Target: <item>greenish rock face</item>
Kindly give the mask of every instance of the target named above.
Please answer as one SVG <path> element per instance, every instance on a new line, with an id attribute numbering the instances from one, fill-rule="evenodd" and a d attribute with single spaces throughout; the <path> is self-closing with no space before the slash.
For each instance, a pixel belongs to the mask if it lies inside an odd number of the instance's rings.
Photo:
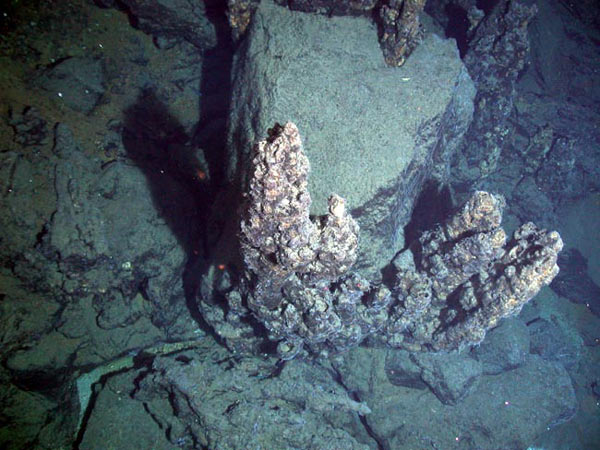
<path id="1" fill-rule="evenodd" d="M 329 195 L 336 193 L 343 197 L 361 226 L 361 257 L 364 267 L 372 266 L 378 258 L 389 259 L 402 243 L 401 227 L 406 223 L 426 167 L 441 139 L 444 114 L 459 102 L 462 106 L 456 127 L 466 128 L 472 113 L 472 83 L 465 72 L 454 42 L 429 34 L 401 69 L 386 67 L 378 42 L 376 25 L 366 17 L 329 17 L 290 11 L 265 0 L 259 7 L 244 43 L 237 53 L 233 71 L 234 85 L 228 140 L 233 157 L 230 174 L 250 168 L 248 158 L 253 144 L 263 138 L 274 123 L 294 122 L 299 128 L 311 166 L 309 187 L 313 202 L 310 213 L 325 214 Z"/>

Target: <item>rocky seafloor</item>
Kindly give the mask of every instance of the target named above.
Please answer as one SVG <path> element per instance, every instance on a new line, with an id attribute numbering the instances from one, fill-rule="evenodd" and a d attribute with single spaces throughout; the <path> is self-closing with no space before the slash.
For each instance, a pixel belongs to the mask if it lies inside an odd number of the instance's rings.
<path id="1" fill-rule="evenodd" d="M 0 357 L 0 448 L 134 448 L 491 449 L 588 449 L 600 446 L 600 287 L 600 87 L 599 12 L 594 2 L 569 3 L 556 0 L 492 2 L 429 0 L 421 17 L 423 39 L 401 67 L 387 67 L 378 43 L 378 23 L 370 13 L 339 15 L 329 2 L 288 2 L 291 9 L 269 2 L 229 2 L 229 10 L 252 11 L 248 30 L 232 32 L 226 3 L 218 1 L 72 0 L 12 2 L 0 6 L 0 226 Z M 252 320 L 234 320 L 224 295 L 236 291 L 245 269 L 238 243 L 241 198 L 253 143 L 266 137 L 267 127 L 290 120 L 297 122 L 311 167 L 308 187 L 313 198 L 311 214 L 323 214 L 331 191 L 342 195 L 361 228 L 355 271 L 375 283 L 386 282 L 392 259 L 479 189 L 500 194 L 506 199 L 502 225 L 510 233 L 527 220 L 560 233 L 565 247 L 558 259 L 561 272 L 515 315 L 489 331 L 481 344 L 450 353 L 419 352 L 389 347 L 371 338 L 347 352 L 300 353 L 290 360 L 280 359 L 265 330 Z M 363 2 L 368 12 L 379 4 Z"/>

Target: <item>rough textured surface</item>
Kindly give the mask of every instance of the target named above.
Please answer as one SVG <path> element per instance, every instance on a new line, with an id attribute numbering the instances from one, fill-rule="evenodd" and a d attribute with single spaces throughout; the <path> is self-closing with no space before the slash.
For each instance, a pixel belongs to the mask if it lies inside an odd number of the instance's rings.
<path id="1" fill-rule="evenodd" d="M 513 111 L 513 105 L 517 78 L 524 68 L 529 48 L 527 33 L 527 25 L 533 18 L 537 10 L 535 6 L 529 6 L 515 1 L 501 0 L 494 8 L 478 25 L 469 44 L 469 50 L 465 57 L 465 63 L 477 89 L 473 120 L 465 137 L 463 147 L 460 151 L 455 175 L 460 183 L 471 183 L 487 176 L 495 170 L 502 151 L 513 126 L 508 120 Z"/>
<path id="2" fill-rule="evenodd" d="M 307 189 L 309 168 L 296 125 L 289 123 L 283 126 L 277 125 L 269 131 L 270 137 L 254 146 L 255 155 L 241 226 L 240 240 L 245 272 L 238 286 L 223 286 L 220 293 L 229 303 L 221 314 L 215 311 L 218 307 L 200 299 L 207 320 L 232 349 L 248 351 L 257 346 L 257 333 L 252 333 L 249 322 L 255 320 L 268 331 L 268 339 L 278 345 L 279 356 L 283 359 L 292 359 L 305 349 L 314 353 L 345 350 L 372 336 L 392 346 L 415 350 L 454 350 L 480 343 L 488 330 L 496 326 L 502 318 L 513 315 L 558 273 L 557 256 L 563 246 L 559 233 L 539 230 L 530 222 L 516 231 L 507 245 L 505 231 L 500 227 L 504 199 L 482 191 L 475 192 L 468 201 L 444 222 L 421 236 L 414 261 L 410 261 L 410 251 L 404 252 L 406 266 L 398 270 L 392 291 L 383 285 L 372 284 L 355 273 L 347 273 L 356 259 L 358 227 L 347 211 L 344 200 L 335 195 L 331 196 L 329 214 L 311 221 L 309 215 L 311 199 Z M 450 394 L 445 397 L 456 399 L 459 394 Z"/>
<path id="3" fill-rule="evenodd" d="M 470 198 L 461 210 L 451 216 L 449 220 L 432 230 L 426 232 L 420 237 L 417 252 L 418 265 L 431 277 L 434 295 L 438 297 L 445 297 L 474 275 L 487 269 L 491 262 L 502 256 L 506 238 L 505 232 L 500 226 L 505 203 L 503 198 L 482 192 L 478 192 Z"/>
<path id="4" fill-rule="evenodd" d="M 230 166 L 230 177 L 247 172 L 250 143 L 258 142 L 274 123 L 291 121 L 300 125 L 312 168 L 309 186 L 313 200 L 311 214 L 327 213 L 327 199 L 334 192 L 345 198 L 362 230 L 363 241 L 358 268 L 370 271 L 385 264 L 402 244 L 402 227 L 410 215 L 412 204 L 434 154 L 452 152 L 453 136 L 463 134 L 473 111 L 467 107 L 473 94 L 472 86 L 458 57 L 453 41 L 446 41 L 429 34 L 401 69 L 387 68 L 379 50 L 376 27 L 367 19 L 360 17 L 326 17 L 290 11 L 265 0 L 258 9 L 247 36 L 236 56 L 233 69 L 234 84 L 228 141 L 235 154 Z"/>
<path id="5" fill-rule="evenodd" d="M 356 259 L 358 239 L 358 226 L 346 210 L 344 199 L 333 194 L 329 201 L 329 214 L 323 220 L 311 221 L 309 215 L 311 199 L 307 189 L 309 167 L 308 160 L 303 152 L 298 130 L 294 124 L 288 123 L 282 127 L 278 125 L 270 131 L 270 138 L 259 143 L 255 149 L 256 155 L 253 161 L 254 172 L 250 183 L 245 217 L 241 224 L 241 245 L 246 267 L 252 274 L 252 299 L 247 302 L 253 313 L 267 328 L 276 340 L 284 338 L 291 342 L 283 345 L 291 346 L 297 335 L 309 341 L 322 342 L 333 332 L 328 324 L 332 319 L 333 305 L 324 297 L 311 307 L 300 300 L 312 290 L 322 289 L 348 271 Z M 287 296 L 293 303 L 283 306 L 282 289 L 290 290 L 293 284 L 297 284 L 299 290 L 294 292 L 299 297 Z M 283 352 L 295 354 L 303 346 L 299 344 Z M 281 323 L 276 320 L 274 310 L 281 308 Z M 292 276 L 297 278 L 297 283 L 291 281 Z"/>
<path id="6" fill-rule="evenodd" d="M 425 5 L 425 0 L 389 0 L 383 3 L 379 12 L 382 23 L 382 32 L 380 40 L 385 60 L 388 65 L 394 67 L 398 67 L 404 64 L 407 58 L 421 42 L 423 35 L 423 30 L 419 20 L 419 14 L 422 12 Z"/>
<path id="7" fill-rule="evenodd" d="M 483 342 L 472 350 L 473 356 L 482 363 L 483 372 L 487 375 L 496 375 L 505 371 L 514 369 L 523 365 L 526 361 L 530 351 L 530 336 L 528 327 L 518 318 L 510 318 L 501 322 L 499 326 L 490 331 Z"/>
<path id="8" fill-rule="evenodd" d="M 583 343 L 581 337 L 575 334 L 566 332 L 563 325 L 541 318 L 530 323 L 528 327 L 531 337 L 531 353 L 536 354 L 547 360 L 557 362 L 561 364 L 568 369 L 575 368 L 581 357 Z"/>
<path id="9" fill-rule="evenodd" d="M 559 255 L 559 264 L 562 270 L 550 286 L 556 293 L 566 298 L 575 303 L 582 304 L 589 308 L 591 312 L 600 317 L 600 288 L 590 276 L 588 272 L 588 264 L 586 258 L 575 248 L 570 248 Z"/>
<path id="10" fill-rule="evenodd" d="M 0 131 L 0 349 L 1 447 L 10 450 L 73 448 L 151 448 L 195 448 L 195 435 L 206 435 L 197 418 L 233 425 L 224 432 L 227 441 L 261 435 L 277 444 L 265 442 L 263 448 L 291 445 L 318 447 L 321 437 L 331 449 L 348 442 L 324 440 L 341 430 L 369 448 L 551 448 L 599 449 L 598 368 L 600 319 L 583 305 L 575 304 L 547 289 L 526 306 L 521 324 L 491 349 L 490 360 L 499 374 L 479 377 L 469 392 L 453 406 L 443 405 L 415 370 L 421 389 L 417 391 L 373 377 L 374 396 L 362 388 L 383 359 L 350 359 L 347 372 L 337 374 L 322 368 L 323 359 L 297 359 L 279 364 L 269 357 L 268 380 L 242 368 L 262 366 L 264 358 L 233 355 L 211 344 L 208 350 L 184 351 L 176 345 L 183 336 L 198 345 L 202 318 L 194 303 L 194 282 L 214 280 L 232 300 L 226 315 L 244 314 L 244 302 L 232 286 L 237 280 L 236 266 L 218 258 L 206 278 L 199 274 L 213 234 L 188 237 L 210 204 L 197 201 L 197 185 L 200 168 L 205 182 L 223 182 L 224 121 L 228 111 L 230 47 L 202 53 L 181 34 L 201 31 L 193 17 L 189 30 L 174 28 L 161 35 L 163 11 L 157 7 L 155 40 L 133 27 L 139 22 L 123 0 L 66 1 L 54 2 L 3 2 L 1 18 Z M 532 43 L 541 47 L 524 81 L 535 79 L 517 100 L 517 135 L 497 169 L 502 171 L 492 184 L 476 188 L 495 192 L 511 183 L 518 184 L 519 197 L 504 189 L 509 209 L 519 200 L 519 207 L 505 212 L 505 228 L 512 231 L 517 220 L 547 219 L 558 213 L 561 234 L 570 247 L 577 247 L 588 261 L 587 273 L 598 285 L 599 195 L 587 193 L 598 186 L 597 90 L 598 38 L 555 6 L 580 12 L 583 20 L 592 20 L 594 3 L 538 0 L 538 7 L 553 6 L 538 24 L 543 34 Z M 68 57 L 101 60 L 107 87 L 90 115 L 80 112 L 34 86 L 34 77 Z M 178 390 L 185 375 L 214 378 L 220 379 L 186 397 Z M 270 418 L 283 417 L 279 435 L 269 436 L 262 423 L 242 420 L 266 410 Z M 168 359 L 153 368 L 147 342 L 172 341 Z M 88 380 L 89 414 L 75 438 L 83 380 Z M 569 417 L 569 386 L 562 366 L 566 366 L 580 409 L 573 421 L 552 426 Z M 355 413 L 347 413 L 344 396 L 371 409 L 365 428 Z M 492 3 L 473 0 L 427 1 L 450 6 L 480 4 L 480 14 L 489 14 Z M 214 151 L 208 171 L 193 159 L 208 143 Z M 147 402 L 134 399 L 142 376 L 152 379 Z M 205 2 L 212 23 L 225 22 L 224 7 Z M 142 91 L 151 88 L 158 99 L 127 111 Z M 239 320 L 251 336 L 267 335 L 247 314 Z M 317 405 L 334 391 L 336 413 L 323 415 Z M 51 226 L 66 224 L 74 235 L 80 231 L 86 248 Z M 521 353 L 528 340 L 523 331 L 532 332 L 534 360 Z M 416 295 L 405 317 L 418 315 L 422 295 Z M 123 135 L 139 148 L 133 154 L 123 148 Z M 188 415 L 185 399 L 202 399 Z M 273 394 L 278 384 L 298 397 Z M 494 342 L 496 333 L 492 330 L 477 351 Z M 185 148 L 175 146 L 197 131 L 198 135 Z M 237 211 L 214 201 L 225 217 Z M 469 14 L 457 17 L 472 26 L 478 17 Z M 518 369 L 506 370 L 520 355 L 525 356 Z M 430 371 L 441 377 L 430 386 L 449 380 L 441 371 Z M 230 30 L 225 26 L 218 35 L 227 43 Z M 50 246 L 50 232 L 65 249 Z M 201 370 L 182 371 L 184 365 L 203 366 Z M 453 124 L 447 109 L 440 123 Z M 523 371 L 537 359 L 538 371 Z M 302 377 L 288 376 L 284 369 L 302 373 Z M 119 10 L 96 8 L 98 4 L 113 5 Z M 73 132 L 74 139 L 66 139 L 65 126 Z M 486 367 L 489 361 L 478 351 L 477 356 Z M 58 130 L 61 146 L 52 148 Z M 275 349 L 257 346 L 263 355 Z M 364 354 L 384 353 L 368 347 Z M 447 148 L 439 140 L 435 152 Z M 161 5 L 184 6 L 172 0 Z M 231 327 L 232 335 L 246 330 Z M 247 406 L 268 405 L 255 411 Z M 293 436 L 283 443 L 286 430 Z M 175 26 L 183 21 L 174 14 Z"/>
<path id="11" fill-rule="evenodd" d="M 404 351 L 391 351 L 386 354 L 385 368 L 386 374 L 391 384 L 413 388 L 429 388 L 443 404 L 454 405 L 461 401 L 475 386 L 482 373 L 482 365 L 466 354 L 449 354 L 445 353 L 431 354 L 414 354 Z"/>
<path id="12" fill-rule="evenodd" d="M 259 3 L 257 0 L 227 0 L 227 16 L 229 24 L 232 30 L 232 35 L 234 40 L 239 40 L 244 34 L 251 21 L 255 11 Z"/>
<path id="13" fill-rule="evenodd" d="M 346 0 L 276 0 L 277 4 L 286 5 L 291 9 L 306 12 L 311 12 L 330 15 L 366 15 L 377 5 L 377 0 L 354 0 L 350 1 Z"/>
<path id="14" fill-rule="evenodd" d="M 137 26 L 147 33 L 151 34 L 160 39 L 184 39 L 201 50 L 206 50 L 215 46 L 217 39 L 215 28 L 206 11 L 216 2 L 209 1 L 169 0 L 124 0 L 120 2 L 125 5 L 129 13 L 133 15 L 136 19 Z"/>
<path id="15" fill-rule="evenodd" d="M 559 233 L 539 230 L 531 223 L 525 224 L 515 232 L 513 239 L 506 243 L 506 235 L 500 224 L 503 199 L 480 191 L 473 194 L 464 206 L 434 230 L 424 233 L 415 249 L 417 271 L 412 275 L 404 275 L 411 270 L 400 270 L 398 288 L 402 304 L 395 313 L 400 317 L 389 325 L 386 335 L 389 344 L 415 349 L 431 346 L 435 349 L 451 349 L 482 342 L 487 330 L 496 326 L 500 318 L 518 313 L 526 302 L 544 285 L 549 284 L 558 272 L 557 257 L 563 245 Z M 402 343 L 396 341 L 400 332 L 406 337 Z M 403 318 L 403 308 L 410 312 L 408 320 Z"/>
<path id="16" fill-rule="evenodd" d="M 241 224 L 241 248 L 246 268 L 249 272 L 248 280 L 250 296 L 246 301 L 253 314 L 269 331 L 272 339 L 285 340 L 280 346 L 280 354 L 286 358 L 295 356 L 302 348 L 303 344 L 320 344 L 340 333 L 336 328 L 342 325 L 332 303 L 334 297 L 324 294 L 329 285 L 347 272 L 356 260 L 358 237 L 358 226 L 346 210 L 345 201 L 337 195 L 330 196 L 328 216 L 312 222 L 309 216 L 311 200 L 307 187 L 309 164 L 302 147 L 298 130 L 293 123 L 270 129 L 270 137 L 256 146 L 252 174 L 244 217 Z M 348 306 L 354 310 L 354 303 L 359 300 L 361 285 L 357 282 L 357 292 L 352 294 Z M 362 340 L 358 330 L 354 330 L 352 340 Z"/>
<path id="17" fill-rule="evenodd" d="M 453 449 L 476 448 L 528 448 L 537 436 L 554 426 L 572 418 L 577 408 L 575 393 L 568 372 L 559 364 L 544 360 L 536 355 L 530 355 L 522 367 L 492 376 L 482 376 L 470 392 L 457 405 L 445 405 L 433 393 L 391 384 L 387 377 L 385 366 L 386 354 L 398 352 L 394 349 L 357 348 L 348 353 L 344 359 L 334 363 L 344 384 L 364 402 L 379 406 L 364 418 L 383 449 L 412 448 L 446 448 Z"/>
<path id="18" fill-rule="evenodd" d="M 71 108 L 84 113 L 90 113 L 99 102 L 106 89 L 106 84 L 103 65 L 101 59 L 76 57 L 67 59 L 45 70 L 36 81 L 37 85 L 47 92 L 49 96 L 58 98 Z"/>
<path id="19" fill-rule="evenodd" d="M 13 141 L 25 147 L 38 146 L 48 143 L 48 131 L 47 122 L 40 115 L 39 111 L 34 107 L 27 107 L 20 113 L 14 111 L 10 111 L 10 118 L 8 123 L 12 128 L 14 132 Z M 7 176 L 1 179 L 6 180 Z"/>
<path id="20" fill-rule="evenodd" d="M 497 325 L 498 319 L 519 313 L 524 304 L 537 294 L 542 286 L 549 284 L 558 272 L 557 257 L 563 245 L 560 235 L 555 231 L 538 230 L 531 222 L 524 225 L 515 232 L 512 240 L 508 243 L 503 256 L 493 264 L 491 273 L 481 272 L 471 281 L 464 284 L 459 294 L 459 303 L 466 313 L 464 321 L 451 319 L 448 329 L 444 336 L 440 335 L 436 336 L 434 345 L 438 348 L 456 347 L 468 342 L 473 344 L 481 342 L 487 330 Z M 475 311 L 470 310 L 475 307 Z"/>
<path id="21" fill-rule="evenodd" d="M 284 281 L 294 273 L 303 278 L 308 277 L 313 281 L 323 280 L 332 281 L 344 274 L 355 262 L 358 242 L 358 226 L 346 210 L 345 200 L 334 194 L 329 198 L 329 213 L 323 221 L 312 221 L 309 217 L 311 198 L 307 189 L 309 168 L 309 163 L 303 151 L 298 129 L 294 124 L 288 123 L 283 126 L 276 125 L 269 133 L 270 137 L 256 146 L 253 162 L 254 171 L 250 183 L 244 219 L 241 224 L 241 243 L 246 267 L 258 277 L 260 283 L 268 283 L 270 287 L 256 288 L 268 295 L 268 289 L 278 294 Z M 278 304 L 268 304 L 272 310 Z"/>
<path id="22" fill-rule="evenodd" d="M 233 357 L 224 349 L 208 344 L 204 350 L 156 359 L 147 373 L 141 375 L 134 398 L 144 402 L 151 417 L 165 428 L 170 429 L 169 438 L 173 445 L 189 448 L 205 447 L 212 448 L 300 448 L 313 449 L 326 448 L 366 450 L 369 446 L 361 443 L 347 431 L 359 416 L 371 413 L 367 405 L 350 399 L 341 386 L 335 383 L 324 369 L 293 362 L 286 364 L 280 372 L 274 367 L 274 360 L 237 357 Z"/>

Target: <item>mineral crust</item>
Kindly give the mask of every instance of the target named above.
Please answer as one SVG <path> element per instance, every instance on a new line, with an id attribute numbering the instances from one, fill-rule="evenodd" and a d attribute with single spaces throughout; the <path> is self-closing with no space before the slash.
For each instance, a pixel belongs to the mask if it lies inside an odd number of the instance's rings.
<path id="1" fill-rule="evenodd" d="M 477 191 L 470 198 L 453 216 L 433 230 L 423 234 L 415 247 L 415 253 L 422 256 L 417 264 L 421 290 L 428 293 L 426 285 L 431 285 L 431 301 L 427 310 L 419 317 L 415 317 L 407 329 L 404 346 L 421 349 L 450 350 L 480 343 L 488 330 L 496 326 L 500 319 L 520 312 L 522 306 L 537 294 L 543 285 L 548 285 L 558 273 L 557 258 L 563 244 L 559 234 L 538 229 L 533 223 L 526 223 L 518 229 L 510 241 L 506 244 L 506 234 L 500 226 L 504 198 L 481 191 Z M 421 291 L 418 296 L 404 290 L 398 295 L 409 305 L 425 295 Z"/>
<path id="2" fill-rule="evenodd" d="M 383 30 L 380 41 L 386 63 L 390 66 L 399 66 L 403 65 L 407 58 L 421 41 L 423 36 L 423 31 L 419 19 L 419 15 L 422 11 L 425 5 L 425 0 L 389 0 L 382 5 L 379 12 L 382 23 Z"/>
<path id="3" fill-rule="evenodd" d="M 412 351 L 450 351 L 480 343 L 488 330 L 496 326 L 502 318 L 515 314 L 545 285 L 549 284 L 558 272 L 557 257 L 563 246 L 559 233 L 540 230 L 532 222 L 521 226 L 508 243 L 504 230 L 500 227 L 504 198 L 484 191 L 476 192 L 444 222 L 424 233 L 402 257 L 405 263 L 391 286 L 376 285 L 349 270 L 356 259 L 358 243 L 358 225 L 348 213 L 344 200 L 335 194 L 330 197 L 328 215 L 311 219 L 309 212 L 311 200 L 307 187 L 309 163 L 304 153 L 297 127 L 292 122 L 269 129 L 269 137 L 255 146 L 252 171 L 240 231 L 241 250 L 245 266 L 245 273 L 238 286 L 227 293 L 228 311 L 223 320 L 214 322 L 215 329 L 232 349 L 247 349 L 257 346 L 247 324 L 253 320 L 265 328 L 268 340 L 277 344 L 277 350 L 281 359 L 290 359 L 305 351 L 315 353 L 343 351 L 366 340 Z"/>
<path id="4" fill-rule="evenodd" d="M 229 24 L 232 30 L 233 39 L 237 41 L 243 36 L 250 22 L 259 2 L 256 0 L 227 0 L 227 10 L 226 14 L 228 19 Z"/>

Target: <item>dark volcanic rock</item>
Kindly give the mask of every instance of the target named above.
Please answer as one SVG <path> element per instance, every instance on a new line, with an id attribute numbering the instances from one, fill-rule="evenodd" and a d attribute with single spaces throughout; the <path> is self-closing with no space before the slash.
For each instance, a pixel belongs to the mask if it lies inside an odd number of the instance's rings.
<path id="1" fill-rule="evenodd" d="M 146 176 L 138 167 L 118 162 L 103 167 L 81 151 L 66 126 L 58 125 L 56 132 L 56 152 L 59 156 L 56 168 L 57 209 L 49 223 L 47 241 L 50 248 L 56 250 L 60 256 L 59 263 L 63 271 L 79 278 L 85 280 L 88 292 L 99 292 L 94 304 L 98 311 L 104 310 L 101 305 L 124 298 L 133 299 L 140 291 L 155 304 L 162 325 L 171 324 L 187 309 L 171 307 L 175 298 L 184 298 L 181 275 L 185 261 L 184 250 L 164 219 L 175 212 L 164 209 L 158 212 Z M 183 187 L 171 182 L 169 191 L 162 191 L 163 196 L 174 195 L 168 203 L 179 214 L 190 199 L 177 193 Z M 101 323 L 121 326 L 133 319 L 122 314 L 119 324 L 108 318 L 112 313 L 106 312 Z M 165 170 L 161 178 L 167 185 L 171 175 Z M 127 310 L 134 306 L 131 301 L 124 301 Z M 123 206 L 127 204 L 127 214 L 123 214 Z M 187 316 L 184 320 L 192 322 Z"/>
<path id="2" fill-rule="evenodd" d="M 556 226 L 555 205 L 547 194 L 542 191 L 532 176 L 524 176 L 512 190 L 512 195 L 510 198 L 510 206 L 511 212 L 519 217 L 523 221 L 527 220 L 533 221 L 540 226 L 547 227 Z"/>
<path id="3" fill-rule="evenodd" d="M 2 422 L 0 426 L 0 447 L 7 450 L 66 448 L 71 448 L 74 435 L 76 431 L 76 415 L 68 415 L 63 412 L 69 408 L 77 409 L 77 391 L 72 383 L 66 383 L 60 388 L 48 395 L 48 391 L 42 393 L 18 387 L 11 383 L 3 368 L 0 374 L 0 389 L 2 393 Z M 56 399 L 50 399 L 51 394 Z"/>
<path id="4" fill-rule="evenodd" d="M 565 105 L 576 103 L 597 110 L 600 97 L 600 86 L 592 80 L 596 77 L 600 63 L 599 59 L 600 51 L 597 39 L 597 31 L 584 22 L 600 11 L 600 4 L 591 5 L 589 0 L 570 3 L 559 0 L 545 0 L 538 2 L 538 14 L 529 27 L 531 46 L 531 66 L 528 70 L 524 81 L 529 89 L 534 89 L 543 96 L 548 96 L 562 99 Z M 585 14 L 574 13 L 579 8 L 587 10 Z M 548 111 L 558 116 L 557 110 Z"/>
<path id="5" fill-rule="evenodd" d="M 26 107 L 21 114 L 17 113 L 11 112 L 11 116 L 8 122 L 14 131 L 14 141 L 19 144 L 26 147 L 31 146 L 38 146 L 48 143 L 48 131 L 47 122 L 41 116 L 36 107 Z"/>
<path id="6" fill-rule="evenodd" d="M 365 418 L 373 434 L 377 436 L 382 448 L 390 449 L 415 448 L 521 449 L 530 446 L 534 439 L 551 427 L 570 420 L 577 410 L 577 401 L 570 376 L 564 367 L 558 362 L 545 360 L 537 355 L 529 355 L 520 367 L 491 376 L 482 376 L 469 393 L 457 403 L 452 405 L 441 403 L 437 397 L 427 391 L 391 385 L 383 365 L 387 354 L 397 351 L 359 347 L 346 354 L 336 366 L 344 385 L 369 405 L 378 405 Z M 453 429 L 449 433 L 449 423 Z"/>
<path id="7" fill-rule="evenodd" d="M 139 376 L 139 372 L 135 370 L 118 374 L 114 374 L 101 386 L 94 402 L 94 407 L 86 424 L 79 448 L 85 449 L 114 448 L 124 448 L 130 446 L 133 441 L 136 448 L 159 449 L 175 448 L 168 440 L 167 435 L 162 428 L 163 423 L 157 423 L 156 418 L 147 413 L 147 408 L 140 402 L 131 398 L 131 393 L 135 388 L 135 378 Z M 167 400 L 161 405 L 166 409 L 171 408 Z M 149 408 L 159 407 L 158 402 L 154 402 Z"/>
<path id="8" fill-rule="evenodd" d="M 472 354 L 483 364 L 483 372 L 487 375 L 495 375 L 505 371 L 514 369 L 522 365 L 526 360 L 528 356 L 530 347 L 529 336 L 529 331 L 526 325 L 522 321 L 517 318 L 509 318 L 503 320 L 499 326 L 488 333 L 485 340 L 477 347 L 472 350 Z"/>
<path id="9" fill-rule="evenodd" d="M 429 388 L 442 403 L 450 405 L 456 404 L 472 390 L 482 373 L 480 363 L 466 354 L 448 353 L 437 353 L 433 354 L 421 353 L 412 354 L 402 350 L 398 351 L 390 350 L 386 356 L 385 369 L 387 377 L 392 384 L 420 389 Z"/>
<path id="10" fill-rule="evenodd" d="M 551 289 L 559 295 L 566 298 L 575 303 L 586 305 L 594 315 L 600 316 L 600 288 L 589 275 L 587 271 L 587 260 L 575 247 L 564 251 L 559 255 L 558 262 L 560 268 L 560 272 L 550 285 Z"/>
<path id="11" fill-rule="evenodd" d="M 421 377 L 440 401 L 445 404 L 450 405 L 456 404 L 469 394 L 476 386 L 478 380 L 482 373 L 481 363 L 464 354 L 448 353 L 418 353 L 414 355 L 414 360 L 421 369 Z"/>
<path id="12" fill-rule="evenodd" d="M 539 355 L 546 360 L 558 362 L 568 369 L 574 367 L 579 360 L 581 355 L 583 340 L 576 334 L 572 333 L 568 333 L 560 326 L 550 321 L 540 318 L 528 325 L 531 338 L 531 353 Z"/>
<path id="13" fill-rule="evenodd" d="M 600 48 L 598 44 L 597 31 L 585 23 L 599 7 L 580 2 L 571 4 L 558 0 L 537 1 L 539 12 L 528 28 L 531 45 L 530 64 L 516 84 L 515 113 L 511 120 L 516 126 L 514 137 L 507 136 L 506 142 L 513 141 L 506 149 L 499 169 L 522 174 L 524 167 L 528 179 L 520 181 L 513 198 L 507 197 L 520 216 L 530 208 L 549 226 L 548 220 L 570 202 L 600 189 L 600 130 L 597 125 L 600 121 L 600 84 L 590 82 L 600 70 Z M 590 14 L 584 18 L 576 11 L 587 8 Z"/>
<path id="14" fill-rule="evenodd" d="M 551 427 L 570 420 L 577 412 L 577 401 L 570 376 L 561 364 L 544 360 L 536 355 L 531 355 L 521 367 L 503 373 L 497 376 L 487 377 L 471 395 L 466 398 L 462 406 L 467 413 L 460 421 L 465 426 L 469 426 L 479 442 L 474 448 L 526 448 L 534 438 Z"/>
<path id="15" fill-rule="evenodd" d="M 119 3 L 124 4 L 131 15 L 135 18 L 137 26 L 145 32 L 162 39 L 186 40 L 201 50 L 206 50 L 215 46 L 217 40 L 215 29 L 207 13 L 207 6 L 214 6 L 217 2 L 179 0 L 161 1 L 151 0 L 123 0 Z M 225 24 L 224 14 L 222 19 Z"/>
<path id="16" fill-rule="evenodd" d="M 105 79 L 102 61 L 98 59 L 90 58 L 73 57 L 64 60 L 47 69 L 35 82 L 52 96 L 61 99 L 66 105 L 75 110 L 85 113 L 90 113 L 98 103 L 105 90 Z"/>
<path id="17" fill-rule="evenodd" d="M 356 414 L 365 415 L 371 413 L 366 404 L 351 400 L 344 389 L 334 381 L 328 372 L 318 365 L 310 365 L 298 360 L 288 362 L 278 370 L 274 365 L 275 361 L 253 357 L 233 356 L 226 350 L 206 341 L 203 349 L 156 358 L 149 369 L 136 383 L 139 387 L 133 398 L 143 402 L 150 416 L 171 432 L 167 434 L 172 444 L 188 448 L 314 448 L 365 450 L 370 447 L 361 443 L 346 431 L 357 422 Z"/>
<path id="18" fill-rule="evenodd" d="M 403 386 L 416 389 L 426 389 L 427 385 L 421 378 L 421 368 L 412 360 L 410 352 L 403 350 L 391 350 L 386 353 L 385 362 L 385 373 L 390 383 L 397 386 Z"/>
<path id="19" fill-rule="evenodd" d="M 18 289 L 13 281 L 4 281 L 6 310 L 0 316 L 3 323 L 13 320 L 22 322 L 22 332 L 7 334 L 4 344 L 5 364 L 14 376 L 25 382 L 36 379 L 41 382 L 40 374 L 44 374 L 44 383 L 61 383 L 76 367 L 101 363 L 126 351 L 151 345 L 167 336 L 192 338 L 202 334 L 184 304 L 182 273 L 186 255 L 178 241 L 155 207 L 146 177 L 138 167 L 118 162 L 103 166 L 78 147 L 67 125 L 59 124 L 55 130 L 55 159 L 46 161 L 48 171 L 53 174 L 53 184 L 56 206 L 41 231 L 35 226 L 40 218 L 6 214 L 3 218 L 8 235 L 18 237 L 4 248 L 3 258 L 10 259 L 22 287 Z M 31 199 L 37 201 L 27 190 L 17 189 L 7 200 L 22 205 Z M 25 158 L 20 158 L 14 171 L 16 174 L 30 166 Z M 20 176 L 13 177 L 13 186 L 18 187 L 32 185 Z M 45 299 L 36 305 L 22 298 L 37 298 L 41 295 Z M 15 319 L 9 314 L 18 303 Z M 24 234 L 21 238 L 14 229 Z"/>
<path id="20" fill-rule="evenodd" d="M 553 199 L 558 206 L 563 205 L 567 202 L 581 198 L 585 195 L 597 191 L 600 187 L 600 143 L 600 132 L 595 128 L 591 133 L 586 135 L 584 130 L 589 124 L 580 128 L 580 136 L 567 137 L 556 132 L 550 151 L 535 176 L 536 183 L 541 191 Z M 579 114 L 575 113 L 581 119 L 588 114 L 582 109 Z M 585 120 L 600 120 L 600 114 L 593 118 L 588 116 Z"/>

